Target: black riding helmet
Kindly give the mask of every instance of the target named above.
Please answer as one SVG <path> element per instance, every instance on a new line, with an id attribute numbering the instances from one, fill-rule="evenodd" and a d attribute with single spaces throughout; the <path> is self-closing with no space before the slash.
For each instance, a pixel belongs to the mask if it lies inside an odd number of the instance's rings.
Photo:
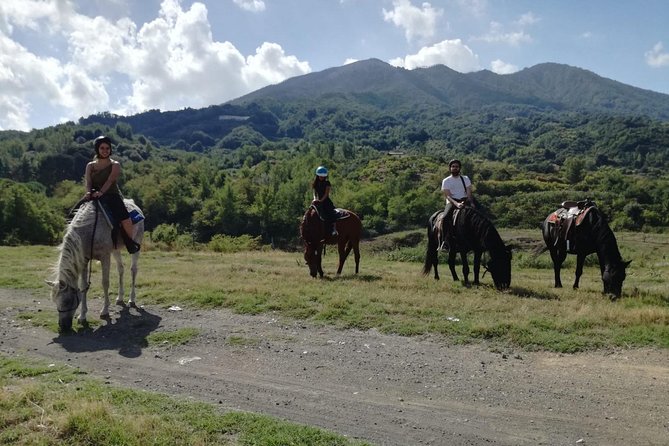
<path id="1" fill-rule="evenodd" d="M 450 168 L 452 164 L 456 163 L 461 167 L 462 165 L 461 161 L 458 159 L 451 159 L 453 160 L 449 161 L 449 168 Z"/>
<path id="2" fill-rule="evenodd" d="M 110 147 L 110 156 L 111 154 L 111 150 L 112 142 L 110 138 L 106 136 L 102 135 L 95 138 L 94 143 L 95 152 L 98 157 L 99 155 L 99 146 L 103 143 L 107 143 Z"/>

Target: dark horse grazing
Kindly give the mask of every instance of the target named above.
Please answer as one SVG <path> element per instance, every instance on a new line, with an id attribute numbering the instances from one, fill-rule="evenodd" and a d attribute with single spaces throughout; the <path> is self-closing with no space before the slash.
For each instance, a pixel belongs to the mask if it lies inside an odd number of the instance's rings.
<path id="1" fill-rule="evenodd" d="M 460 253 L 465 285 L 469 285 L 469 266 L 466 254 L 470 251 L 474 251 L 474 284 L 479 286 L 479 275 L 482 252 L 488 251 L 490 258 L 487 267 L 491 274 L 495 285 L 499 290 L 509 288 L 511 281 L 511 250 L 506 247 L 499 234 L 491 222 L 481 213 L 474 208 L 464 207 L 458 211 L 452 229 L 453 239 L 448 243 L 453 247 L 449 249 L 449 268 L 455 281 L 459 281 L 455 268 L 456 253 Z M 435 223 L 441 218 L 444 211 L 437 211 L 429 218 L 427 231 L 428 243 L 423 271 L 423 275 L 428 275 L 434 267 L 434 279 L 439 279 L 438 268 L 438 252 L 440 240 L 444 240 L 444 233 L 443 228 L 435 227 Z M 452 223 L 444 221 L 444 225 Z"/>
<path id="2" fill-rule="evenodd" d="M 616 239 L 605 218 L 593 202 L 587 200 L 582 202 L 564 202 L 560 208 L 549 215 L 542 224 L 542 234 L 553 263 L 555 278 L 555 287 L 562 287 L 560 276 L 560 269 L 568 253 L 577 255 L 577 262 L 574 289 L 579 288 L 579 281 L 582 274 L 585 259 L 589 254 L 597 253 L 605 293 L 616 299 L 621 296 L 623 282 L 626 276 L 626 268 L 631 262 L 622 261 Z"/>
<path id="3" fill-rule="evenodd" d="M 351 250 L 354 250 L 355 268 L 355 273 L 359 273 L 359 263 L 360 257 L 359 244 L 362 232 L 362 223 L 358 215 L 345 209 L 337 210 L 349 214 L 344 218 L 338 219 L 335 224 L 338 235 L 326 235 L 325 226 L 313 205 L 305 213 L 300 226 L 300 235 L 304 243 L 304 258 L 309 267 L 310 275 L 315 278 L 317 274 L 322 278 L 324 274 L 322 268 L 322 256 L 326 244 L 337 244 L 338 248 L 339 260 L 337 274 L 341 274 L 345 261 Z"/>

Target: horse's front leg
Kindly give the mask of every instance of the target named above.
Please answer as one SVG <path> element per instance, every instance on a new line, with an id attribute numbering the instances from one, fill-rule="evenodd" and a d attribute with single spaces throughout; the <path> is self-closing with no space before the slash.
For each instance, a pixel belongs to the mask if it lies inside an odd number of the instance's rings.
<path id="1" fill-rule="evenodd" d="M 459 281 L 459 278 L 456 271 L 455 266 L 455 260 L 457 252 L 453 249 L 449 250 L 448 260 L 448 264 L 454 281 Z"/>
<path id="2" fill-rule="evenodd" d="M 355 270 L 355 274 L 359 273 L 360 253 L 359 246 L 358 242 L 354 242 L 352 246 L 354 252 Z"/>
<path id="3" fill-rule="evenodd" d="M 464 277 L 464 284 L 465 286 L 469 286 L 469 276 L 470 270 L 469 266 L 466 252 L 463 251 L 462 253 L 461 251 L 462 270 Z"/>
<path id="4" fill-rule="evenodd" d="M 474 267 L 473 265 L 474 271 L 474 285 L 480 285 L 479 279 L 480 277 L 480 267 L 481 263 L 482 251 L 474 251 Z"/>
<path id="5" fill-rule="evenodd" d="M 324 273 L 322 267 L 322 263 L 323 251 L 322 246 L 317 254 L 317 271 L 319 275 L 320 279 L 324 277 Z"/>
<path id="6" fill-rule="evenodd" d="M 86 323 L 88 309 L 87 306 L 87 299 L 88 283 L 89 279 L 88 268 L 89 262 L 86 262 L 80 277 L 79 295 L 80 301 L 80 310 L 79 314 L 77 318 L 78 322 L 82 325 Z"/>
<path id="7" fill-rule="evenodd" d="M 110 272 L 110 256 L 107 256 L 100 260 L 101 264 L 102 272 L 103 303 L 103 306 L 100 312 L 100 318 L 105 319 L 109 317 L 109 307 L 110 303 L 109 298 Z"/>
<path id="8" fill-rule="evenodd" d="M 583 271 L 584 263 L 586 255 L 578 254 L 577 255 L 577 263 L 575 275 L 575 281 L 573 286 L 574 290 L 579 288 L 579 282 Z"/>
<path id="9" fill-rule="evenodd" d="M 117 267 L 118 276 L 119 280 L 118 289 L 118 293 L 117 298 L 115 303 L 118 305 L 124 305 L 124 269 L 123 260 L 121 255 L 120 250 L 111 251 Z"/>

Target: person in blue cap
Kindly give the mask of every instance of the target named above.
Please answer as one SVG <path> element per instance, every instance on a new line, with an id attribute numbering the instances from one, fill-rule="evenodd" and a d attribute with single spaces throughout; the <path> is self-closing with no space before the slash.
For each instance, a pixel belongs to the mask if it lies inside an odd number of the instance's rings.
<path id="1" fill-rule="evenodd" d="M 335 207 L 330 197 L 331 188 L 331 184 L 328 179 L 328 169 L 324 166 L 319 166 L 315 171 L 316 175 L 312 183 L 313 195 L 313 199 L 312 204 L 316 205 L 321 216 L 327 224 L 326 231 L 334 236 L 338 235 L 335 227 L 336 215 Z"/>

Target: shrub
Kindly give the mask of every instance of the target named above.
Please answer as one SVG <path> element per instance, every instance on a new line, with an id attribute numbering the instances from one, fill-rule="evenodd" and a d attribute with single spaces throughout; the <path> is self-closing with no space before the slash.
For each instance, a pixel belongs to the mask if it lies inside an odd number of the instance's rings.
<path id="1" fill-rule="evenodd" d="M 215 252 L 219 252 L 230 253 L 246 251 L 259 250 L 262 248 L 261 240 L 261 236 L 253 237 L 247 234 L 236 237 L 234 237 L 222 234 L 215 234 L 207 245 L 209 249 Z"/>

